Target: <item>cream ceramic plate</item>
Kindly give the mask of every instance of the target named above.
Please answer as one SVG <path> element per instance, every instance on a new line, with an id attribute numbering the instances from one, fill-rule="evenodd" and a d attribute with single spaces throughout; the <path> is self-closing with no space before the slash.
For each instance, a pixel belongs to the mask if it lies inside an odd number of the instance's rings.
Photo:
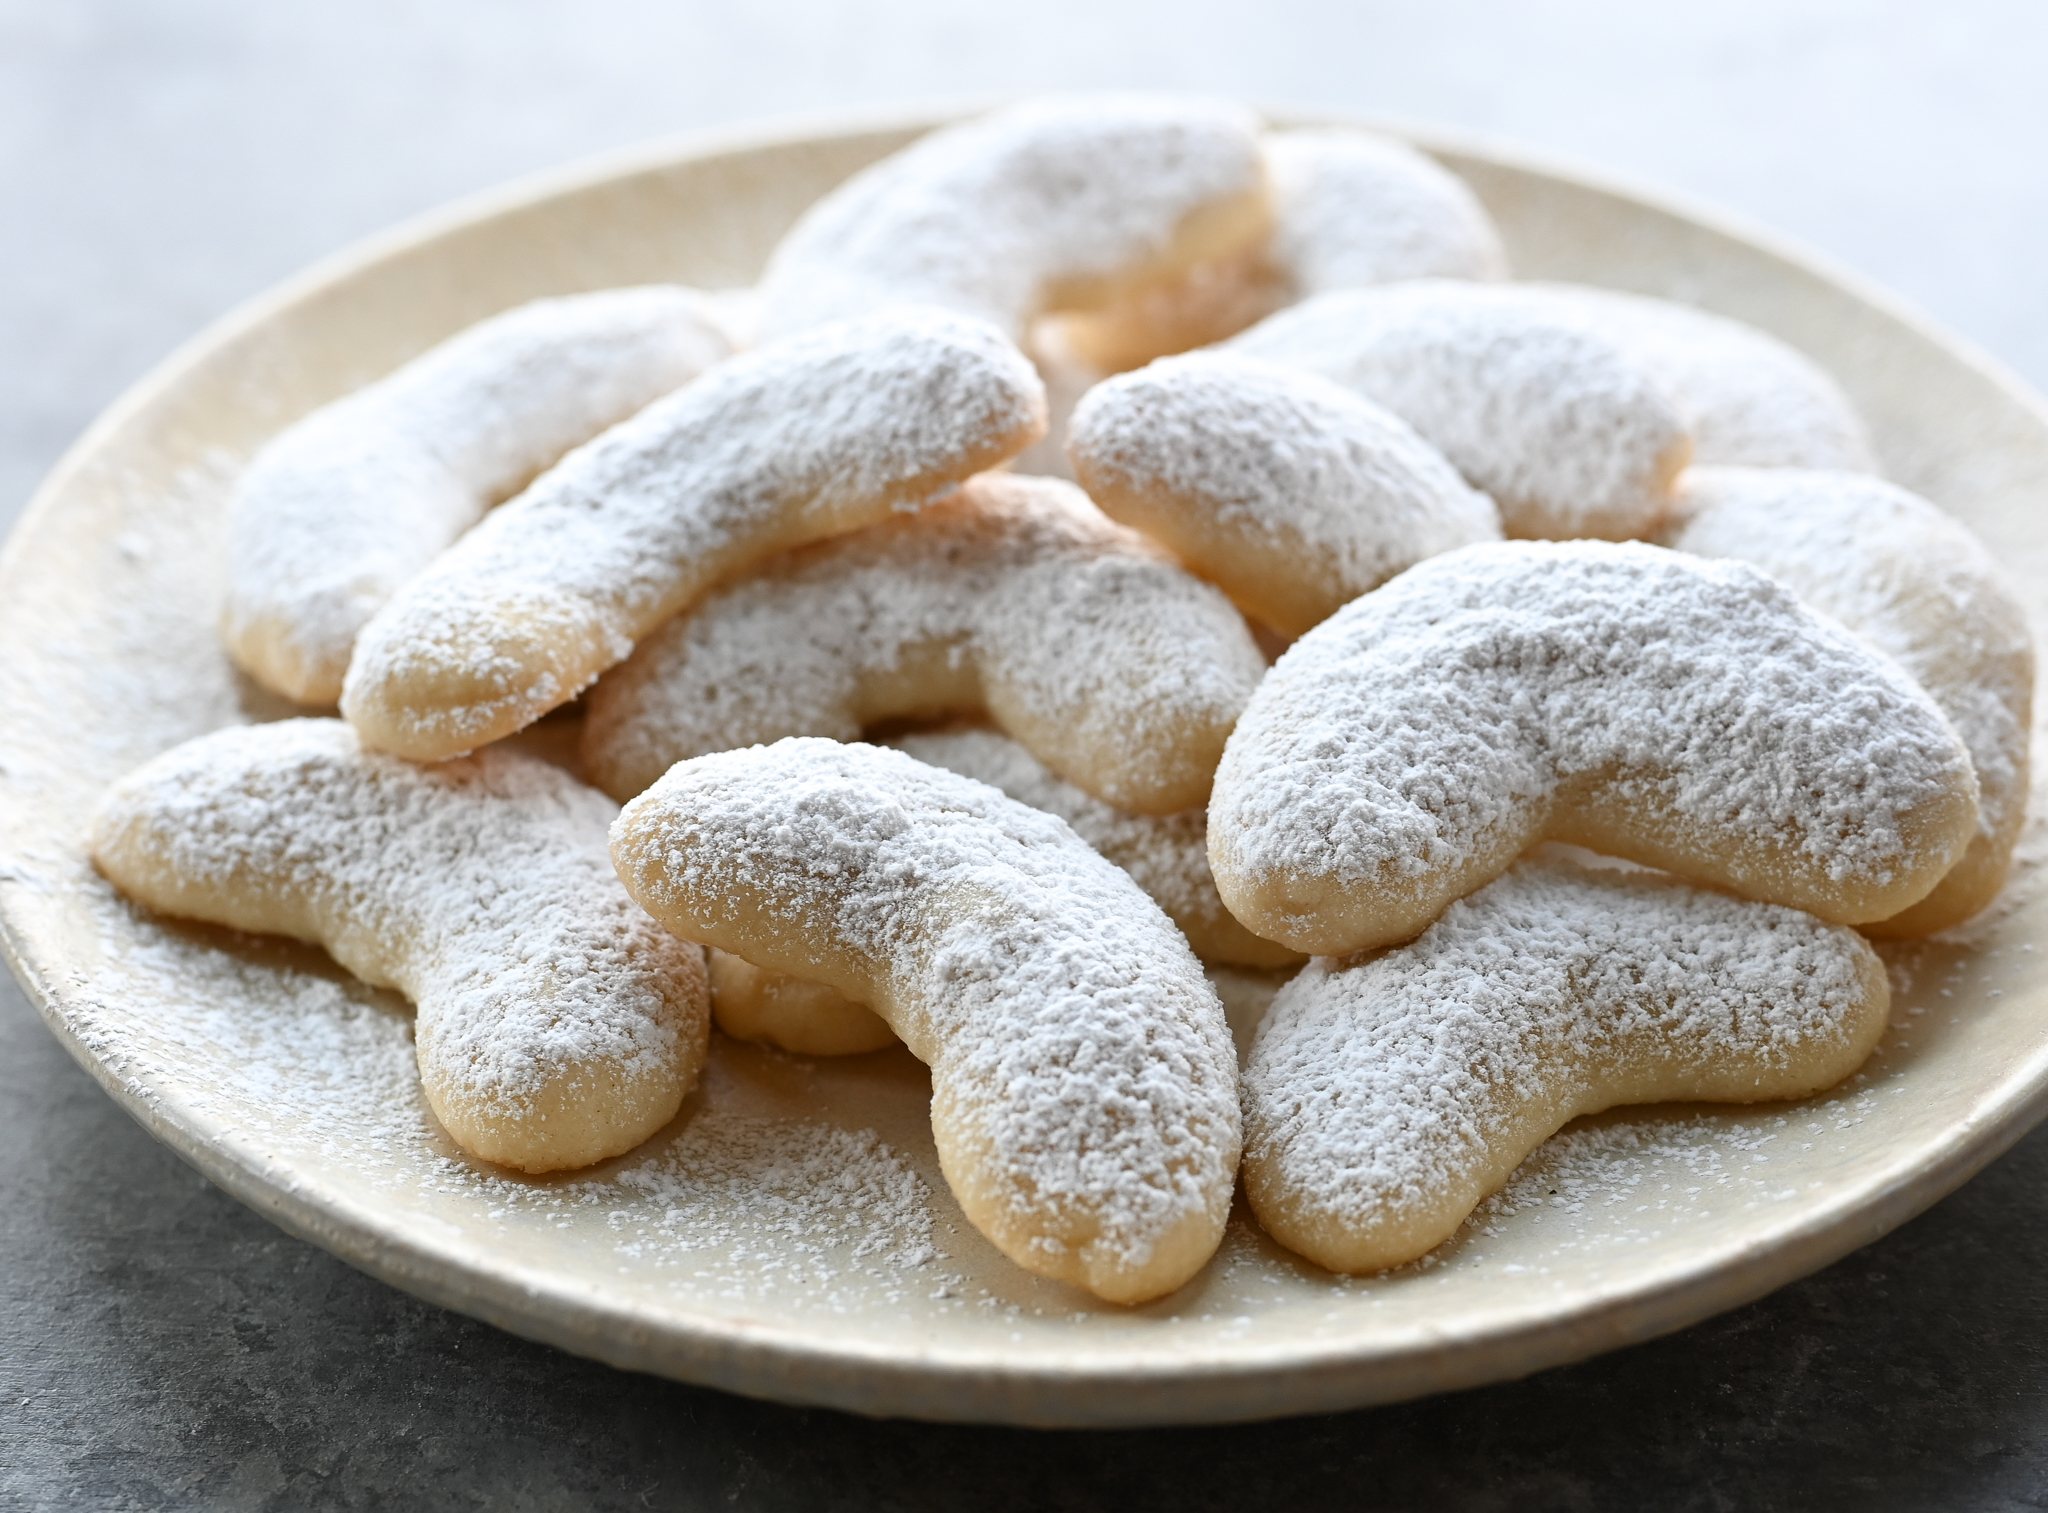
<path id="1" fill-rule="evenodd" d="M 1554 1141 L 1427 1262 L 1371 1279 L 1338 1279 L 1289 1257 L 1240 1217 L 1207 1272 L 1171 1299 L 1126 1312 L 1017 1271 L 964 1224 L 940 1180 L 926 1124 L 924 1070 L 900 1051 L 827 1064 L 720 1045 L 702 1087 L 670 1129 L 625 1160 L 553 1181 L 515 1178 L 465 1160 L 423 1110 L 402 1003 L 360 987 L 313 951 L 138 918 L 89 870 L 80 848 L 83 820 L 102 785 L 169 745 L 223 724 L 286 712 L 231 672 L 214 639 L 222 500 L 240 462 L 277 428 L 487 314 L 542 294 L 653 280 L 743 286 L 785 224 L 825 187 L 916 133 L 901 124 L 661 152 L 457 209 L 340 258 L 226 321 L 170 360 L 98 423 L 41 492 L 0 566 L 0 919 L 14 967 L 60 1038 L 126 1109 L 215 1181 L 277 1222 L 401 1288 L 581 1354 L 746 1393 L 874 1413 L 1039 1424 L 1103 1425 L 1250 1418 L 1356 1405 L 1515 1376 L 1679 1327 L 1811 1271 L 1916 1213 L 1969 1176 L 2041 1116 L 2048 1079 L 2048 908 L 2028 858 L 2004 900 L 1961 941 L 1894 952 L 1899 1004 L 1890 1038 L 1851 1085 L 1798 1106 L 1630 1111 L 1583 1124 Z M 1486 150 L 1440 146 L 1500 221 L 1518 272 L 1670 295 L 1760 323 L 1821 359 L 1862 405 L 1892 475 L 1970 521 L 2036 599 L 2048 581 L 2048 418 L 2030 394 L 1954 343 L 1796 256 L 1619 191 Z M 1227 984 L 1241 1016 L 1262 1001 L 1255 979 Z M 527 738 L 544 746 L 574 732 L 554 723 Z"/>

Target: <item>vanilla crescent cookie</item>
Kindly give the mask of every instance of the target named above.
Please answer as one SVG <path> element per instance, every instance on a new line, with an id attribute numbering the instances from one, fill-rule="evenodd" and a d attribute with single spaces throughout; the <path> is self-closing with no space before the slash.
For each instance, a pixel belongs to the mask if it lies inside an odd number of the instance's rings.
<path id="1" fill-rule="evenodd" d="M 1578 312 L 1650 368 L 1676 399 L 1693 435 L 1693 464 L 1836 469 L 1872 474 L 1877 468 L 1865 425 L 1850 400 L 1831 376 L 1793 347 L 1750 325 L 1671 301 L 1579 285 L 1536 284 L 1520 286 L 1538 297 L 1553 297 Z"/>
<path id="2" fill-rule="evenodd" d="M 263 446 L 235 486 L 227 524 L 228 588 L 221 629 L 230 656 L 264 686 L 306 704 L 331 704 L 338 698 L 356 635 L 374 612 L 491 507 L 567 452 L 705 371 L 730 353 L 732 345 L 711 299 L 692 289 L 657 286 L 538 300 L 488 319 L 429 350 L 380 381 L 310 413 Z"/>
<path id="3" fill-rule="evenodd" d="M 1055 776 L 1016 741 L 995 731 L 968 728 L 903 734 L 885 742 L 924 763 L 985 783 L 1019 802 L 1065 820 L 1085 843 L 1126 871 L 1182 931 L 1197 956 L 1205 961 L 1270 968 L 1300 964 L 1301 955 L 1250 933 L 1224 908 L 1208 869 L 1205 817 L 1199 809 L 1166 816 L 1136 816 L 1116 809 Z M 894 1042 L 896 1036 L 878 1016 L 827 987 L 754 966 L 715 949 L 709 956 L 714 1021 L 725 1034 L 803 1054 L 836 1055 L 869 1051 Z"/>
<path id="4" fill-rule="evenodd" d="M 1620 1105 L 1672 1101 L 1756 1102 L 1800 1097 L 1839 1082 L 1865 1060 L 1886 1027 L 1890 991 L 1882 962 L 1855 932 L 1782 907 L 1739 900 L 1650 875 L 1588 870 L 1566 863 L 1524 863 L 1450 909 L 1413 944 L 1359 960 L 1317 958 L 1280 991 L 1258 1032 L 1244 1073 L 1245 1187 L 1256 1216 L 1278 1242 L 1337 1272 L 1371 1272 L 1417 1259 L 1443 1241 L 1535 1148 L 1573 1118 Z"/>
<path id="5" fill-rule="evenodd" d="M 932 133 L 848 179 L 807 210 L 772 253 L 760 284 L 761 330 L 767 338 L 901 304 L 939 305 L 987 320 L 1021 342 L 1031 319 L 1049 311 L 1106 308 L 1261 240 L 1272 217 L 1255 117 L 1234 103 L 1198 98 L 1108 93 L 1027 102 Z"/>
<path id="6" fill-rule="evenodd" d="M 1257 967 L 1298 965 L 1301 955 L 1250 933 L 1223 907 L 1208 866 L 1205 813 L 1198 808 L 1167 815 L 1139 815 L 1117 809 L 1056 776 L 1018 742 L 993 730 L 959 729 L 902 734 L 886 743 L 927 764 L 988 784 L 1015 800 L 1065 820 L 1087 844 L 1126 872 L 1183 931 L 1196 955 L 1206 961 Z"/>
<path id="7" fill-rule="evenodd" d="M 1126 1304 L 1161 1296 L 1188 1281 L 1216 1250 L 1231 1203 L 1239 1150 L 1236 1056 L 1221 1004 L 1178 930 L 1126 874 L 1090 849 L 1060 820 L 892 750 L 811 738 L 682 762 L 626 808 L 612 830 L 614 861 L 631 894 L 674 933 L 830 986 L 875 1010 L 933 1072 L 932 1120 L 942 1171 L 968 1219 L 1018 1265 Z"/>
<path id="8" fill-rule="evenodd" d="M 1260 142 L 1274 193 L 1275 223 L 1267 238 L 1232 256 L 1204 262 L 1171 283 L 1147 289 L 1103 311 L 1052 316 L 1034 323 L 1027 346 L 1048 386 L 1050 433 L 1015 463 L 1020 471 L 1071 477 L 1065 449 L 1068 417 L 1082 394 L 1107 377 L 1167 355 L 1222 341 L 1300 298 L 1341 288 L 1417 278 L 1504 279 L 1507 267 L 1497 230 L 1465 183 L 1405 142 L 1346 127 L 1268 132 Z"/>
<path id="9" fill-rule="evenodd" d="M 1406 940 L 1540 839 L 1565 841 L 1848 925 L 1883 919 L 1922 899 L 1963 854 L 1977 830 L 1977 786 L 1966 749 L 1938 708 L 1903 671 L 1755 569 L 1638 544 L 1512 542 L 1469 547 L 1428 561 L 1339 611 L 1288 650 L 1246 707 L 1219 768 L 1209 812 L 1210 860 L 1223 901 L 1254 932 L 1312 954 L 1334 954 Z"/>
<path id="10" fill-rule="evenodd" d="M 730 1037 L 804 1055 L 831 1056 L 862 1054 L 898 1043 L 891 1027 L 870 1009 L 845 997 L 833 987 L 752 964 L 743 958 L 714 948 L 706 951 L 712 1018 L 718 1029 Z"/>
<path id="11" fill-rule="evenodd" d="M 917 506 L 1028 446 L 1044 429 L 1043 389 L 1024 356 L 987 325 L 940 311 L 906 311 L 827 327 L 732 358 L 564 459 L 399 590 L 359 636 L 340 703 L 366 744 L 419 760 L 441 760 L 511 733 L 572 698 L 649 631 L 719 580 L 786 548 L 867 525 Z"/>
<path id="12" fill-rule="evenodd" d="M 92 819 L 92 859 L 122 893 L 154 910 L 251 931 L 282 934 L 321 945 L 367 984 L 396 989 L 417 1003 L 416 1052 L 427 1101 L 449 1134 L 472 1155 L 535 1173 L 584 1166 L 634 1148 L 674 1116 L 705 1060 L 708 1022 L 702 954 L 648 921 L 619 884 L 605 851 L 613 803 L 546 762 L 500 749 L 430 769 L 363 749 L 350 727 L 335 720 L 297 720 L 217 731 L 170 750 L 112 786 Z"/>
<path id="13" fill-rule="evenodd" d="M 1639 536 L 1668 509 L 1673 482 L 1690 455 L 1690 439 L 1678 403 L 1649 366 L 1556 298 L 1518 285 L 1419 280 L 1319 295 L 1289 307 L 1230 340 L 1223 349 L 1314 373 L 1352 389 L 1404 419 L 1498 505 L 1508 536 L 1545 538 Z"/>
<path id="14" fill-rule="evenodd" d="M 1283 276 L 1290 300 L 1368 284 L 1430 278 L 1498 281 L 1508 277 L 1508 263 L 1497 229 L 1471 189 L 1458 177 L 1406 143 L 1374 133 L 1336 126 L 1272 132 L 1262 142 L 1275 200 L 1275 227 L 1268 256 Z"/>
<path id="15" fill-rule="evenodd" d="M 1236 255 L 1202 263 L 1172 283 L 1147 289 L 1104 310 L 1055 318 L 1059 347 L 1090 362 L 1100 375 L 1134 368 L 1161 356 L 1223 340 L 1295 300 L 1336 289 L 1420 278 L 1503 280 L 1508 269 L 1498 233 L 1478 200 L 1461 180 L 1409 145 L 1377 134 L 1341 127 L 1268 132 L 1260 143 L 1273 191 L 1274 221 L 1270 235 Z M 1034 332 L 1034 352 L 1043 362 L 1042 337 Z"/>
<path id="16" fill-rule="evenodd" d="M 1966 853 L 1930 894 L 1898 915 L 1865 926 L 1879 935 L 1917 935 L 1945 928 L 1983 909 L 2002 884 L 2027 813 L 2035 652 L 2025 614 L 1992 556 L 1965 527 L 1922 498 L 1876 478 L 1845 472 L 1774 468 L 1693 468 L 1681 480 L 1678 505 L 1657 540 L 1683 552 L 1748 561 L 1897 661 L 1940 706 L 1968 748 L 1979 786 L 1979 827 Z"/>
<path id="17" fill-rule="evenodd" d="M 1096 386 L 1073 412 L 1068 445 L 1077 478 L 1104 512 L 1165 544 L 1196 573 L 1216 583 L 1246 612 L 1285 636 L 1299 635 L 1346 603 L 1427 557 L 1475 542 L 1501 539 L 1498 510 L 1403 420 L 1327 380 L 1223 350 L 1167 358 Z"/>
<path id="18" fill-rule="evenodd" d="M 1067 419 L 1080 395 L 1104 379 L 1160 357 L 1223 341 L 1302 297 L 1363 285 L 1422 278 L 1505 279 L 1508 270 L 1498 232 L 1465 183 L 1404 142 L 1347 127 L 1268 132 L 1260 141 L 1274 196 L 1274 224 L 1267 237 L 1235 253 L 1198 264 L 1171 282 L 1144 289 L 1102 310 L 1054 315 L 1034 322 L 1026 344 L 1049 388 L 1050 433 L 1015 464 L 1022 471 L 1072 477 L 1065 451 Z"/>
<path id="19" fill-rule="evenodd" d="M 728 583 L 648 638 L 590 697 L 582 760 L 595 782 L 622 800 L 642 790 L 677 760 L 800 734 L 852 740 L 880 721 L 982 709 L 1065 779 L 1126 810 L 1162 815 L 1202 804 L 1225 739 L 1266 666 L 1240 615 L 1218 590 L 1184 573 L 1161 549 L 1103 516 L 1076 487 L 1055 480 L 994 473 L 973 478 L 951 501 L 783 556 L 753 576 Z"/>

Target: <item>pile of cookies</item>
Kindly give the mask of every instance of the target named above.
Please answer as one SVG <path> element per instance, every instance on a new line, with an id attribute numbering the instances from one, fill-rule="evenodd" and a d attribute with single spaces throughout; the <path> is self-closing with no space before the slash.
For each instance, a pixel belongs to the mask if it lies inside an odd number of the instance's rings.
<path id="1" fill-rule="evenodd" d="M 1604 290 L 1511 282 L 1498 235 L 1465 185 L 1404 145 L 1353 129 L 1271 130 L 1233 104 L 1118 95 L 1033 102 L 936 132 L 828 193 L 787 234 L 745 297 L 650 287 L 547 300 L 492 318 L 277 436 L 245 469 L 232 504 L 225 646 L 238 665 L 310 717 L 220 731 L 166 753 L 114 786 L 93 819 L 96 864 L 144 907 L 319 943 L 361 978 L 413 999 L 424 1093 L 452 1138 L 480 1159 L 541 1173 L 619 1156 L 674 1118 L 704 1064 L 711 1027 L 808 1055 L 902 1043 L 931 1067 L 937 1153 L 963 1213 L 1020 1266 L 1129 1303 L 1179 1288 L 1215 1253 L 1238 1181 L 1274 1238 L 1331 1269 L 1367 1272 L 1422 1256 L 1566 1121 L 1625 1102 L 1797 1098 L 1852 1073 L 1885 1026 L 1889 986 L 1865 934 L 1918 935 L 1963 921 L 1997 894 L 2024 814 L 2033 669 L 2025 620 L 1984 549 L 1939 509 L 1879 479 L 1861 420 L 1829 376 L 1767 335 L 1694 309 Z M 1204 962 L 1292 972 L 1240 1063 Z M 582 717 L 581 776 L 496 742 L 573 703 Z"/>

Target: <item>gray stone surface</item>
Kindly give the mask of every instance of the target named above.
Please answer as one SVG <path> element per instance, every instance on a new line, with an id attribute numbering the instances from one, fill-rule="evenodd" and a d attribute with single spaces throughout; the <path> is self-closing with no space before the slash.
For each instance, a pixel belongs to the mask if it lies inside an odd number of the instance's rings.
<path id="1" fill-rule="evenodd" d="M 1456 0 L 1433 6 L 1194 0 L 1170 8 L 1069 0 L 995 9 L 930 0 L 563 4 L 554 0 L 262 4 L 259 0 L 0 0 L 0 524 L 90 418 L 165 351 L 217 313 L 342 242 L 454 195 L 612 144 L 727 120 L 1042 87 L 1136 83 L 1408 116 L 1525 141 L 1716 203 L 1810 242 L 1953 324 L 2038 383 L 2048 381 L 2048 177 L 2038 166 L 2048 131 L 2048 17 L 2024 3 L 1732 2 L 1680 10 L 1608 0 Z M 2048 1133 L 2035 1136 L 1927 1216 L 1803 1284 L 1670 1339 L 1514 1384 L 1378 1410 L 1238 1429 L 1054 1435 L 885 1423 L 777 1407 L 611 1371 L 416 1302 L 279 1233 L 156 1147 L 71 1064 L 9 983 L 0 986 L 0 1507 L 1032 1509 L 2024 1508 L 2048 1506 Z"/>

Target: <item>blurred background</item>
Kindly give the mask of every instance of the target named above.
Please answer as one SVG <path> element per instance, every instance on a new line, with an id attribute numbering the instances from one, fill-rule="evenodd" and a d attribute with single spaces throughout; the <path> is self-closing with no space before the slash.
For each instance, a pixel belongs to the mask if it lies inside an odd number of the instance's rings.
<path id="1" fill-rule="evenodd" d="M 1887 286 L 2040 385 L 2048 385 L 2048 11 L 2016 1 L 1739 0 L 1683 8 L 1600 0 L 1136 5 L 1087 0 L 981 7 L 927 0 L 581 0 L 300 0 L 0 0 L 0 528 L 93 416 L 177 343 L 235 304 L 342 244 L 454 197 L 594 152 L 704 128 L 1059 88 L 1182 88 L 1420 123 L 1502 139 L 1735 213 Z M 1520 1384 L 1359 1414 L 1234 1430 L 1055 1436 L 882 1424 L 766 1406 L 608 1371 L 414 1302 L 287 1238 L 180 1166 L 103 1097 L 0 983 L 0 1506 L 292 1508 L 363 1506 L 910 1508 L 1274 1507 L 2048 1507 L 2048 1137 L 2036 1137 L 1926 1217 L 1806 1283 L 1680 1336 Z"/>

